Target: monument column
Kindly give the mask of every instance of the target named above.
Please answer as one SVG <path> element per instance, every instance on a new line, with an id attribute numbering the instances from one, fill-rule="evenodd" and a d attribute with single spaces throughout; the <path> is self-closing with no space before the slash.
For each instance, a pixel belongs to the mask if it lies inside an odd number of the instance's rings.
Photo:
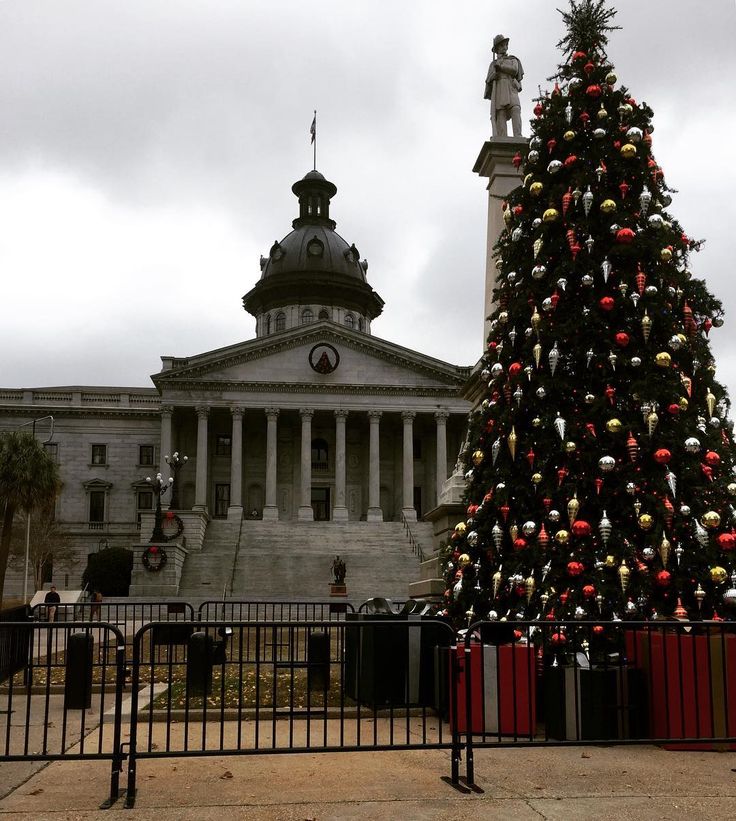
<path id="1" fill-rule="evenodd" d="M 376 410 L 368 411 L 369 425 L 369 502 L 367 513 L 367 521 L 376 522 L 383 522 L 383 515 L 380 505 L 380 468 L 379 429 L 382 412 Z"/>
<path id="2" fill-rule="evenodd" d="M 405 411 L 401 414 L 403 422 L 403 469 L 402 473 L 403 483 L 403 502 L 402 511 L 404 518 L 410 521 L 416 521 L 417 517 L 413 499 L 414 486 L 413 421 L 416 415 L 415 411 Z"/>
<path id="3" fill-rule="evenodd" d="M 198 420 L 197 439 L 197 447 L 195 485 L 195 499 L 194 510 L 206 512 L 208 507 L 207 503 L 208 455 L 208 418 L 210 410 L 208 406 L 197 406 L 196 411 Z"/>
<path id="4" fill-rule="evenodd" d="M 228 520 L 239 520 L 243 514 L 242 484 L 243 456 L 243 420 L 244 410 L 240 407 L 231 407 L 232 419 L 231 457 L 230 502 L 228 509 Z"/>
<path id="5" fill-rule="evenodd" d="M 335 499 L 332 512 L 333 521 L 348 521 L 348 510 L 346 506 L 346 419 L 349 411 L 342 409 L 338 409 L 334 411 L 335 417 L 335 439 L 336 443 L 335 454 Z"/>
<path id="6" fill-rule="evenodd" d="M 440 495 L 447 478 L 447 420 L 449 417 L 449 412 L 445 411 L 435 411 L 436 427 L 436 504 L 440 505 Z"/>
<path id="7" fill-rule="evenodd" d="M 300 412 L 301 420 L 301 463 L 300 472 L 301 496 L 298 517 L 298 521 L 313 521 L 314 514 L 311 502 L 311 423 L 314 410 L 302 408 Z"/>
<path id="8" fill-rule="evenodd" d="M 279 409 L 275 408 L 266 408 L 265 412 L 267 420 L 266 463 L 266 488 L 265 503 L 262 516 L 264 521 L 278 521 L 277 492 L 277 424 Z"/>
<path id="9" fill-rule="evenodd" d="M 168 477 L 171 471 L 164 457 L 172 454 L 172 429 L 173 407 L 169 405 L 162 405 L 160 411 L 161 422 L 159 464 L 159 471 L 163 477 Z M 162 505 L 168 508 L 169 504 L 162 501 Z M 170 493 L 168 497 L 170 500 Z"/>

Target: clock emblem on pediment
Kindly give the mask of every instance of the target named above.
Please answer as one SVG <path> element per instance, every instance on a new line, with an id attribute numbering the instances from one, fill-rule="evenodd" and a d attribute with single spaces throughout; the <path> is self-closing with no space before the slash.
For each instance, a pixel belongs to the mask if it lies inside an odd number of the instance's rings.
<path id="1" fill-rule="evenodd" d="M 334 372 L 338 367 L 340 360 L 339 354 L 335 347 L 326 343 L 320 343 L 311 348 L 308 359 L 310 367 L 316 372 L 322 374 L 328 374 Z"/>

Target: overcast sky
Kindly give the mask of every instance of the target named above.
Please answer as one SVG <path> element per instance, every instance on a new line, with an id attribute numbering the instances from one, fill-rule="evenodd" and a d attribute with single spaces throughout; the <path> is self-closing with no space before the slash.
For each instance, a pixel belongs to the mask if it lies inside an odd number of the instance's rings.
<path id="1" fill-rule="evenodd" d="M 316 107 L 319 127 L 317 166 L 339 189 L 331 210 L 340 234 L 369 260 L 368 281 L 387 303 L 373 334 L 456 364 L 473 364 L 482 352 L 486 208 L 485 183 L 471 169 L 490 128 L 488 104 L 482 97 L 492 38 L 502 32 L 525 67 L 523 119 L 531 118 L 531 98 L 560 61 L 555 45 L 563 33 L 557 0 L 311 0 L 0 0 L 0 386 L 148 385 L 164 354 L 185 356 L 254 338 L 254 321 L 242 308 L 241 297 L 259 279 L 259 255 L 289 231 L 298 206 L 289 186 L 312 167 L 308 128 Z M 655 110 L 654 150 L 676 195 L 671 210 L 690 236 L 708 240 L 691 265 L 727 307 L 726 326 L 712 332 L 720 379 L 736 390 L 736 308 L 735 246 L 736 6 L 734 0 L 617 0 L 619 26 L 608 48 L 620 81 Z"/>

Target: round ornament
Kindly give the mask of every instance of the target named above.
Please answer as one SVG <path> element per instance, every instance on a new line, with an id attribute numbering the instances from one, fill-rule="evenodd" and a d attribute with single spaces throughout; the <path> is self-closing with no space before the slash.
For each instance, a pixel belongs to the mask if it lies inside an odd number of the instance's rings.
<path id="1" fill-rule="evenodd" d="M 667 448 L 661 448 L 654 452 L 654 460 L 659 464 L 663 465 L 668 464 L 671 459 L 671 453 Z"/>
<path id="2" fill-rule="evenodd" d="M 556 532 L 555 537 L 556 544 L 562 545 L 566 545 L 569 541 L 570 533 L 566 530 L 560 530 Z"/>
<path id="3" fill-rule="evenodd" d="M 567 570 L 568 574 L 572 577 L 576 577 L 581 575 L 584 570 L 584 566 L 581 562 L 575 561 L 570 561 L 567 565 Z"/>
<path id="4" fill-rule="evenodd" d="M 621 421 L 617 418 L 611 418 L 606 423 L 606 429 L 609 433 L 618 434 L 622 429 L 622 425 Z"/>
<path id="5" fill-rule="evenodd" d="M 618 243 L 623 244 L 628 244 L 632 243 L 635 238 L 635 233 L 632 229 L 628 228 L 619 228 L 616 234 L 616 239 Z"/>
<path id="6" fill-rule="evenodd" d="M 572 526 L 572 531 L 575 536 L 579 538 L 583 538 L 591 535 L 592 530 L 591 526 L 587 521 L 583 520 L 576 520 Z"/>
<path id="7" fill-rule="evenodd" d="M 685 440 L 684 445 L 686 452 L 691 454 L 695 454 L 699 452 L 701 447 L 700 441 L 694 437 L 689 437 Z"/>
<path id="8" fill-rule="evenodd" d="M 544 211 L 543 218 L 543 222 L 548 223 L 555 222 L 559 217 L 559 213 L 555 208 L 550 208 Z"/>
<path id="9" fill-rule="evenodd" d="M 710 574 L 712 582 L 716 584 L 722 584 L 727 581 L 728 577 L 727 571 L 723 567 L 719 566 L 715 566 L 710 569 Z"/>
<path id="10" fill-rule="evenodd" d="M 481 464 L 484 458 L 484 452 L 481 450 L 475 450 L 472 456 L 473 465 L 477 466 Z"/>
<path id="11" fill-rule="evenodd" d="M 612 213 L 616 211 L 617 206 L 615 201 L 611 199 L 606 199 L 600 204 L 600 209 L 603 213 L 608 214 Z"/>
<path id="12" fill-rule="evenodd" d="M 649 514 L 646 513 L 639 516 L 638 523 L 641 530 L 647 531 L 651 530 L 654 524 L 654 518 Z"/>
<path id="13" fill-rule="evenodd" d="M 530 191 L 531 195 L 536 197 L 540 196 L 542 192 L 544 187 L 541 182 L 537 181 L 537 182 L 532 183 L 530 187 Z"/>
<path id="14" fill-rule="evenodd" d="M 716 528 L 720 525 L 721 519 L 720 515 L 715 511 L 710 510 L 706 512 L 702 517 L 702 522 L 703 526 L 707 529 L 712 530 Z"/>
<path id="15" fill-rule="evenodd" d="M 707 451 L 704 457 L 706 464 L 712 467 L 716 467 L 720 464 L 721 458 L 717 452 L 713 451 Z"/>
<path id="16" fill-rule="evenodd" d="M 608 473 L 615 469 L 615 458 L 609 455 L 607 455 L 600 458 L 598 462 L 599 469 L 604 473 Z"/>
<path id="17" fill-rule="evenodd" d="M 671 356 L 667 351 L 662 351 L 657 353 L 655 357 L 655 362 L 657 366 L 664 368 L 670 367 L 671 363 Z"/>
<path id="18" fill-rule="evenodd" d="M 625 159 L 630 159 L 634 158 L 637 154 L 637 150 L 635 144 L 627 143 L 622 146 L 620 150 L 621 156 Z"/>

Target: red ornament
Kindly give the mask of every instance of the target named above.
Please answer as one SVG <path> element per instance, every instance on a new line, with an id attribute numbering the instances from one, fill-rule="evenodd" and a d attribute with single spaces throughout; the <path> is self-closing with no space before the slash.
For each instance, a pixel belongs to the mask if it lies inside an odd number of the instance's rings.
<path id="1" fill-rule="evenodd" d="M 585 64 L 584 69 L 585 73 L 589 76 L 594 71 L 595 67 L 593 63 L 589 61 L 589 62 Z"/>
<path id="2" fill-rule="evenodd" d="M 169 520 L 172 520 L 176 514 L 175 513 L 175 512 L 171 510 L 167 510 L 165 514 L 165 518 Z"/>
<path id="3" fill-rule="evenodd" d="M 573 197 L 571 192 L 571 188 L 568 188 L 568 191 L 563 195 L 562 200 L 562 206 L 563 216 L 566 215 L 572 201 Z"/>
<path id="4" fill-rule="evenodd" d="M 547 143 L 547 149 L 549 154 L 552 154 L 557 144 L 557 143 L 556 139 L 552 138 Z"/>
<path id="5" fill-rule="evenodd" d="M 517 151 L 513 157 L 512 162 L 515 168 L 518 169 L 520 166 L 522 162 L 522 158 L 519 152 Z"/>
<path id="6" fill-rule="evenodd" d="M 586 88 L 586 94 L 593 99 L 600 97 L 602 90 L 599 84 L 592 84 Z"/>
<path id="7" fill-rule="evenodd" d="M 596 431 L 594 423 L 593 423 L 588 422 L 585 426 L 588 433 L 594 438 L 596 438 Z"/>
<path id="8" fill-rule="evenodd" d="M 567 565 L 567 573 L 572 577 L 576 577 L 581 575 L 584 571 L 584 567 L 582 563 L 577 561 L 570 561 Z"/>
<path id="9" fill-rule="evenodd" d="M 635 233 L 632 229 L 628 228 L 622 228 L 617 232 L 616 237 L 617 242 L 624 244 L 628 244 L 632 243 L 635 238 Z"/>
<path id="10" fill-rule="evenodd" d="M 493 496 L 492 491 L 489 491 L 484 497 L 483 502 L 486 503 L 490 503 L 492 500 Z"/>
<path id="11" fill-rule="evenodd" d="M 514 216 L 518 217 L 522 214 L 524 210 L 522 205 L 517 205 L 513 208 L 512 212 Z"/>
<path id="12" fill-rule="evenodd" d="M 580 119 L 584 124 L 586 127 L 588 124 L 590 119 L 590 115 L 585 111 L 583 111 L 580 115 Z"/>
<path id="13" fill-rule="evenodd" d="M 713 479 L 713 471 L 711 467 L 705 464 L 701 463 L 701 471 L 706 478 L 710 481 L 714 480 Z"/>
<path id="14" fill-rule="evenodd" d="M 533 469 L 534 464 L 535 456 L 534 450 L 530 448 L 530 449 L 526 455 L 527 460 L 531 468 Z"/>
<path id="15" fill-rule="evenodd" d="M 616 391 L 615 387 L 608 385 L 605 390 L 605 395 L 609 402 L 613 405 L 615 401 Z"/>
<path id="16" fill-rule="evenodd" d="M 724 551 L 733 551 L 736 547 L 736 537 L 733 533 L 727 532 L 718 535 L 716 539 L 719 548 Z"/>
<path id="17" fill-rule="evenodd" d="M 665 448 L 661 448 L 654 452 L 654 459 L 657 463 L 662 465 L 666 464 L 670 461 L 671 457 L 671 452 Z"/>
<path id="18" fill-rule="evenodd" d="M 600 495 L 601 490 L 603 486 L 603 479 L 599 477 L 596 477 L 595 482 L 596 490 L 598 495 Z"/>
<path id="19" fill-rule="evenodd" d="M 680 410 L 679 404 L 675 403 L 671 403 L 668 407 L 668 411 L 671 415 L 676 416 L 679 414 Z"/>
<path id="20" fill-rule="evenodd" d="M 472 504 L 467 507 L 467 515 L 470 517 L 474 516 L 478 509 L 478 505 Z"/>
<path id="21" fill-rule="evenodd" d="M 596 592 L 595 587 L 589 584 L 582 587 L 582 591 L 584 598 L 589 599 L 593 598 Z"/>
<path id="22" fill-rule="evenodd" d="M 499 509 L 504 519 L 504 521 L 507 521 L 510 509 L 508 504 L 502 504 Z"/>
<path id="23" fill-rule="evenodd" d="M 593 632 L 594 634 L 599 636 L 603 634 L 605 629 L 603 625 L 595 625 L 593 628 Z"/>
<path id="24" fill-rule="evenodd" d="M 509 367 L 509 376 L 513 377 L 517 377 L 518 375 L 522 373 L 522 365 L 518 362 L 513 362 Z"/>
<path id="25" fill-rule="evenodd" d="M 615 335 L 615 342 L 619 347 L 624 348 L 629 344 L 630 339 L 628 334 L 624 332 L 620 332 Z"/>
<path id="26" fill-rule="evenodd" d="M 577 161 L 577 156 L 573 154 L 571 154 L 566 158 L 564 162 L 564 166 L 568 168 L 573 166 Z"/>
<path id="27" fill-rule="evenodd" d="M 573 523 L 572 528 L 573 535 L 581 538 L 585 537 L 590 536 L 592 530 L 591 526 L 587 521 L 578 519 Z"/>
<path id="28" fill-rule="evenodd" d="M 543 108 L 540 102 L 537 102 L 533 110 L 534 113 L 536 117 L 540 118 L 543 112 Z"/>
<path id="29" fill-rule="evenodd" d="M 604 296 L 599 301 L 599 305 L 601 309 L 608 312 L 612 310 L 615 306 L 615 300 L 609 296 Z"/>
<path id="30" fill-rule="evenodd" d="M 519 551 L 524 550 L 527 546 L 527 542 L 524 538 L 520 537 L 514 540 L 513 545 L 515 551 Z"/>
<path id="31" fill-rule="evenodd" d="M 551 643 L 558 646 L 563 645 L 567 643 L 567 639 L 565 634 L 561 632 L 556 632 L 551 635 Z"/>
<path id="32" fill-rule="evenodd" d="M 707 337 L 713 325 L 712 321 L 710 318 L 706 318 L 703 324 L 704 331 Z"/>
<path id="33" fill-rule="evenodd" d="M 693 317 L 693 312 L 689 305 L 685 302 L 683 309 L 683 322 L 686 333 L 690 336 L 694 336 L 697 331 L 697 327 Z"/>
<path id="34" fill-rule="evenodd" d="M 630 190 L 630 186 L 624 181 L 619 186 L 620 191 L 621 193 L 622 199 L 625 199 L 629 190 Z"/>
<path id="35" fill-rule="evenodd" d="M 631 432 L 630 433 L 626 445 L 629 457 L 632 463 L 636 462 L 638 458 L 638 445 L 636 440 Z"/>
<path id="36" fill-rule="evenodd" d="M 643 295 L 646 283 L 646 275 L 639 266 L 635 279 L 638 291 L 640 295 Z"/>
<path id="37" fill-rule="evenodd" d="M 658 586 L 662 587 L 666 587 L 670 585 L 672 577 L 670 572 L 666 570 L 662 570 L 655 574 L 655 582 Z"/>
<path id="38" fill-rule="evenodd" d="M 537 537 L 537 541 L 539 545 L 542 549 L 546 549 L 549 543 L 549 537 L 543 524 L 542 523 L 539 533 Z"/>
<path id="39" fill-rule="evenodd" d="M 568 473 L 568 469 L 564 466 L 557 470 L 558 482 L 558 487 L 562 485 Z"/>
<path id="40" fill-rule="evenodd" d="M 587 52 L 580 50 L 573 52 L 572 59 L 573 61 L 581 59 L 586 59 L 587 57 Z"/>
<path id="41" fill-rule="evenodd" d="M 706 464 L 712 467 L 716 467 L 720 464 L 721 458 L 717 452 L 713 451 L 707 451 L 704 457 Z"/>

